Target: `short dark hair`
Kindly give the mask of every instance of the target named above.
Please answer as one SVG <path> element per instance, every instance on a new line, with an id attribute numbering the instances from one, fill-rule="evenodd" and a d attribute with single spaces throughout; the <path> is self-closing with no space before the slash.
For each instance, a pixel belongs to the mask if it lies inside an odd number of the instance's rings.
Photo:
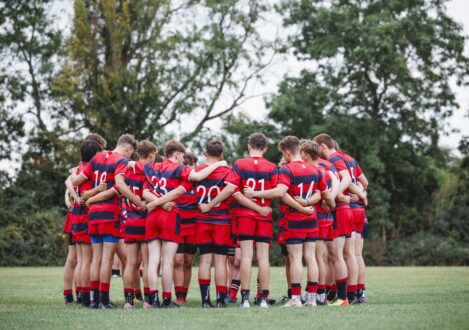
<path id="1" fill-rule="evenodd" d="M 157 154 L 155 157 L 155 163 L 160 163 L 164 161 L 163 157 L 161 155 Z"/>
<path id="2" fill-rule="evenodd" d="M 300 141 L 296 136 L 288 136 L 286 137 L 285 137 L 279 142 L 278 147 L 279 151 L 283 151 L 287 150 L 294 154 L 299 153 Z"/>
<path id="3" fill-rule="evenodd" d="M 256 132 L 256 133 L 251 134 L 248 139 L 248 143 L 253 149 L 258 150 L 262 150 L 266 148 L 267 146 L 267 140 L 266 136 L 262 133 L 260 133 Z"/>
<path id="4" fill-rule="evenodd" d="M 320 145 L 323 144 L 325 144 L 329 149 L 333 149 L 334 147 L 334 145 L 333 140 L 331 136 L 325 133 L 320 133 L 322 134 L 317 135 L 313 140 Z"/>
<path id="5" fill-rule="evenodd" d="M 82 143 L 80 147 L 81 160 L 84 162 L 90 162 L 93 157 L 98 153 L 102 151 L 102 149 L 100 145 L 95 140 L 91 139 L 85 139 Z"/>
<path id="6" fill-rule="evenodd" d="M 97 133 L 89 133 L 85 138 L 85 140 L 93 140 L 97 142 L 101 147 L 102 149 L 106 148 L 107 144 L 107 142 L 102 136 Z"/>
<path id="7" fill-rule="evenodd" d="M 313 161 L 319 158 L 320 152 L 320 148 L 319 144 L 314 141 L 306 141 L 300 145 L 300 151 L 305 153 L 309 155 Z"/>
<path id="8" fill-rule="evenodd" d="M 333 139 L 333 143 L 334 149 L 339 150 L 340 150 L 340 147 L 337 141 Z"/>
<path id="9" fill-rule="evenodd" d="M 191 153 L 187 153 L 184 155 L 183 164 L 187 166 L 191 166 L 196 165 L 198 161 L 198 157 Z"/>
<path id="10" fill-rule="evenodd" d="M 137 154 L 140 159 L 146 159 L 151 153 L 155 153 L 155 155 L 158 151 L 157 147 L 151 142 L 147 140 L 142 140 L 137 143 L 137 146 L 136 150 Z"/>
<path id="11" fill-rule="evenodd" d="M 137 147 L 137 142 L 133 135 L 129 134 L 124 134 L 120 136 L 117 142 L 117 145 L 122 145 L 120 146 L 127 145 L 131 145 L 135 151 Z"/>
<path id="12" fill-rule="evenodd" d="M 164 151 L 166 157 L 170 157 L 177 151 L 181 152 L 185 154 L 186 152 L 185 146 L 180 142 L 175 140 L 171 140 L 167 142 L 165 146 Z"/>
<path id="13" fill-rule="evenodd" d="M 223 143 L 219 140 L 214 139 L 209 141 L 208 141 L 205 146 L 205 149 L 208 155 L 210 156 L 219 157 L 223 155 L 224 147 Z"/>

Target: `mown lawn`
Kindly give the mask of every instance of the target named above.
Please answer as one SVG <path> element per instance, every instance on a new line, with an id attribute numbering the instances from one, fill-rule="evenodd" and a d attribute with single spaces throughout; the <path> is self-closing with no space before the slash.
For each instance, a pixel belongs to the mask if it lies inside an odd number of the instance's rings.
<path id="1" fill-rule="evenodd" d="M 113 310 L 90 310 L 75 306 L 64 306 L 62 296 L 62 268 L 0 268 L 0 329 L 36 329 L 40 328 L 81 329 L 218 329 L 310 329 L 314 327 L 320 329 L 361 329 L 365 328 L 378 329 L 418 329 L 422 328 L 469 329 L 469 268 L 430 267 L 426 268 L 394 268 L 370 267 L 368 271 L 367 294 L 371 302 L 366 306 L 352 306 L 344 308 L 321 307 L 297 309 L 282 309 L 276 306 L 268 310 L 262 310 L 254 307 L 249 310 L 242 310 L 236 306 L 221 310 L 203 310 L 199 307 L 200 299 L 195 275 L 189 292 L 190 303 L 179 310 L 144 310 L 139 307 L 130 311 L 121 309 Z M 272 297 L 278 299 L 285 293 L 284 273 L 282 268 L 273 268 L 271 282 Z M 122 284 L 121 278 L 112 281 L 111 299 L 118 304 L 123 305 Z M 215 292 L 212 288 L 212 299 Z"/>

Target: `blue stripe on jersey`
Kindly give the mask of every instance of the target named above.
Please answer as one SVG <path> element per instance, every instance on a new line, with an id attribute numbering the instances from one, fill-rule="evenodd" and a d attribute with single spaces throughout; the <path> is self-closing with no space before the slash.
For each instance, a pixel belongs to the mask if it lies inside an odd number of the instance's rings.
<path id="1" fill-rule="evenodd" d="M 214 218 L 204 218 L 198 217 L 196 220 L 197 223 L 217 224 L 221 224 L 220 225 L 224 224 L 229 225 L 230 223 L 230 218 L 224 218 L 220 219 Z"/>
<path id="2" fill-rule="evenodd" d="M 97 205 L 104 204 L 114 204 L 114 197 L 113 197 L 109 199 L 104 201 L 101 201 L 93 203 L 93 204 Z"/>
<path id="3" fill-rule="evenodd" d="M 145 233 L 145 226 L 138 226 L 126 225 L 125 228 L 125 234 L 136 235 L 144 235 Z"/>
<path id="4" fill-rule="evenodd" d="M 128 186 L 138 187 L 142 187 L 143 186 L 143 182 L 145 181 L 141 180 L 135 180 L 127 178 L 126 177 L 125 181 Z"/>
<path id="5" fill-rule="evenodd" d="M 294 185 L 298 185 L 302 183 L 309 184 L 314 181 L 316 183 L 318 183 L 320 180 L 322 176 L 319 174 L 315 174 L 313 175 L 295 176 L 293 176 L 293 181 L 292 181 Z"/>
<path id="6" fill-rule="evenodd" d="M 289 220 L 288 223 L 288 229 L 296 230 L 297 229 L 310 229 L 317 228 L 317 221 L 315 220 L 311 220 L 303 221 L 305 220 L 299 221 Z"/>
<path id="7" fill-rule="evenodd" d="M 208 215 L 229 215 L 230 213 L 228 209 L 222 209 L 220 210 L 216 210 L 207 212 Z"/>
<path id="8" fill-rule="evenodd" d="M 318 211 L 317 214 L 318 221 L 319 220 L 333 220 L 333 216 L 330 212 L 326 213 L 323 213 Z"/>
<path id="9" fill-rule="evenodd" d="M 98 171 L 101 173 L 105 172 L 108 173 L 114 172 L 114 170 L 116 166 L 116 164 L 104 164 L 98 163 L 91 161 L 93 172 Z"/>
<path id="10" fill-rule="evenodd" d="M 350 208 L 354 208 L 356 209 L 360 208 L 364 208 L 364 205 L 358 202 L 351 202 L 350 204 Z"/>
<path id="11" fill-rule="evenodd" d="M 197 182 L 196 186 L 203 186 L 207 188 L 209 188 L 213 186 L 220 186 L 224 185 L 224 178 L 220 178 L 222 179 L 205 179 L 199 182 Z"/>
<path id="12" fill-rule="evenodd" d="M 189 203 L 183 203 L 177 202 L 179 203 L 176 203 L 178 208 L 181 210 L 196 210 L 198 208 L 197 204 Z"/>
<path id="13" fill-rule="evenodd" d="M 88 223 L 80 223 L 76 224 L 73 224 L 72 228 L 72 232 L 76 233 L 81 232 L 88 232 Z"/>
<path id="14" fill-rule="evenodd" d="M 72 214 L 75 215 L 85 215 L 86 213 L 86 207 L 82 206 L 78 207 L 73 207 L 72 210 Z"/>
<path id="15" fill-rule="evenodd" d="M 90 221 L 99 220 L 115 220 L 115 213 L 113 212 L 89 212 L 89 219 Z"/>
<path id="16" fill-rule="evenodd" d="M 148 215 L 147 214 L 145 211 L 139 210 L 127 210 L 127 218 L 135 219 L 144 218 Z"/>
<path id="17" fill-rule="evenodd" d="M 243 179 L 245 179 L 252 178 L 256 180 L 260 180 L 264 179 L 265 180 L 270 181 L 272 177 L 272 175 L 275 175 L 276 173 L 275 171 L 269 172 L 254 171 L 244 170 L 238 169 L 239 173 Z"/>

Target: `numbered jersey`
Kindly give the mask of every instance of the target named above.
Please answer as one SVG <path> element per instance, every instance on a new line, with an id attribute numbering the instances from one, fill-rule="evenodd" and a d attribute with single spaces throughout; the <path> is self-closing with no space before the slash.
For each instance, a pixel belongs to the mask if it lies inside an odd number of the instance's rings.
<path id="1" fill-rule="evenodd" d="M 124 156 L 118 153 L 110 151 L 106 151 L 96 155 L 93 158 L 84 169 L 82 174 L 91 179 L 93 189 L 102 182 L 106 182 L 107 186 L 107 189 L 115 189 L 115 177 L 119 175 L 125 175 L 128 161 Z M 111 221 L 118 221 L 118 215 L 120 211 L 118 200 L 117 192 L 116 190 L 116 195 L 108 200 L 92 204 L 88 211 L 90 223 L 106 222 Z"/>
<path id="2" fill-rule="evenodd" d="M 187 191 L 175 201 L 178 208 L 181 219 L 195 219 L 198 213 L 198 205 L 196 196 L 195 192 L 195 188 L 192 182 L 187 182 Z"/>
<path id="3" fill-rule="evenodd" d="M 327 186 L 327 190 L 330 192 L 332 188 L 332 182 L 330 174 L 331 171 L 338 179 L 339 177 L 337 170 L 334 165 L 332 165 L 329 161 L 319 158 L 317 164 L 319 168 L 323 170 L 323 174 L 325 177 Z M 322 215 L 327 215 L 331 212 L 325 210 L 321 207 L 321 203 L 317 203 L 317 211 Z M 318 218 L 319 220 L 320 216 L 318 213 Z"/>
<path id="4" fill-rule="evenodd" d="M 323 192 L 327 190 L 327 184 L 322 172 L 317 166 L 303 161 L 294 161 L 283 166 L 280 172 L 278 182 L 279 185 L 284 185 L 288 188 L 288 192 L 292 197 L 299 196 L 304 199 L 307 199 L 317 191 Z M 304 221 L 316 219 L 316 214 L 314 211 L 312 215 L 305 215 L 292 208 L 289 207 L 285 217 L 287 221 Z"/>
<path id="5" fill-rule="evenodd" d="M 337 154 L 341 156 L 345 163 L 349 171 L 352 181 L 352 183 L 356 185 L 357 183 L 357 179 L 360 175 L 364 174 L 363 173 L 357 161 L 352 157 L 346 154 L 341 151 L 337 151 Z M 364 206 L 362 201 L 358 201 L 360 202 L 352 202 L 350 203 L 350 207 L 355 208 L 363 208 Z"/>
<path id="6" fill-rule="evenodd" d="M 162 197 L 171 191 L 181 186 L 186 190 L 186 192 L 191 190 L 191 184 L 188 180 L 192 168 L 172 161 L 166 158 L 165 158 L 163 162 L 157 163 L 151 163 L 145 164 L 143 171 L 145 175 L 144 190 L 149 190 L 158 197 Z M 173 210 L 179 212 L 177 205 Z"/>
<path id="7" fill-rule="evenodd" d="M 125 182 L 132 192 L 135 195 L 142 199 L 143 189 L 144 184 L 145 180 L 145 176 L 143 170 L 145 163 L 141 162 L 136 162 L 133 170 L 132 168 L 127 168 L 125 175 Z M 127 214 L 126 213 L 127 217 L 132 218 L 143 218 L 146 216 L 146 212 L 141 210 L 141 209 L 127 198 L 123 197 L 123 203 L 122 208 L 126 210 Z"/>
<path id="8" fill-rule="evenodd" d="M 278 170 L 276 165 L 262 157 L 248 157 L 236 161 L 230 173 L 224 182 L 235 186 L 242 192 L 243 188 L 248 186 L 257 191 L 269 190 L 276 187 L 278 178 Z M 257 212 L 240 205 L 237 211 L 237 215 L 241 217 L 253 217 L 262 220 L 272 220 L 272 215 L 265 217 L 262 216 Z M 270 206 L 271 202 L 269 199 L 257 198 L 253 201 L 262 207 L 266 206 Z"/>
<path id="9" fill-rule="evenodd" d="M 205 203 L 209 203 L 225 188 L 225 179 L 231 173 L 231 168 L 227 166 L 228 167 L 219 167 L 212 172 L 206 179 L 196 183 L 195 190 L 198 204 Z M 215 224 L 230 224 L 230 201 L 229 198 L 215 206 L 207 213 L 199 213 L 197 217 L 197 222 Z M 205 164 L 196 168 L 196 172 L 200 171 L 209 166 Z"/>

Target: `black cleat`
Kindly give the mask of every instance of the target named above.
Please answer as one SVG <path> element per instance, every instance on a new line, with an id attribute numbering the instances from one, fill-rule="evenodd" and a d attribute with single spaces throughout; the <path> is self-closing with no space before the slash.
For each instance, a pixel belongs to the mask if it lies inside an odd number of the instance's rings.
<path id="1" fill-rule="evenodd" d="M 168 305 L 164 304 L 160 307 L 163 308 L 164 308 L 167 309 L 165 308 L 172 309 L 174 308 L 177 309 L 181 307 L 177 304 L 173 302 L 170 302 Z"/>
<path id="2" fill-rule="evenodd" d="M 110 303 L 106 304 L 100 303 L 99 306 L 100 309 L 115 309 L 116 307 L 115 305 Z"/>
<path id="3" fill-rule="evenodd" d="M 224 302 L 217 302 L 217 306 L 215 307 L 220 308 L 227 308 L 227 304 L 223 301 Z"/>
<path id="4" fill-rule="evenodd" d="M 92 301 L 89 306 L 89 308 L 94 309 L 98 309 L 99 307 L 99 303 L 94 301 Z"/>
<path id="5" fill-rule="evenodd" d="M 161 305 L 159 300 L 155 300 L 152 305 L 151 305 L 153 309 L 157 309 L 161 308 Z"/>
<path id="6" fill-rule="evenodd" d="M 211 308 L 215 308 L 215 306 L 209 301 L 207 302 L 203 302 L 202 304 L 202 308 L 207 308 L 205 309 Z"/>

